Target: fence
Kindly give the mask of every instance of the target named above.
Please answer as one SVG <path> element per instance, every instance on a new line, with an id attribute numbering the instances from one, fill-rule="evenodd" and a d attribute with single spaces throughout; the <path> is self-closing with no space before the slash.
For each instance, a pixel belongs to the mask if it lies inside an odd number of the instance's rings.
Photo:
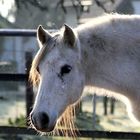
<path id="1" fill-rule="evenodd" d="M 31 86 L 28 82 L 28 75 L 32 58 L 31 54 L 28 52 L 24 55 L 26 55 L 26 63 L 27 73 L 25 74 L 0 74 L 0 81 L 25 81 L 26 83 L 26 106 L 27 110 L 26 111 L 28 117 L 30 110 L 30 108 L 33 102 L 33 90 Z M 118 139 L 137 139 L 139 140 L 140 138 L 140 133 L 126 132 L 117 132 L 103 131 L 83 130 L 79 130 L 78 134 L 77 132 L 77 137 L 81 137 L 96 138 L 104 138 L 111 139 L 109 138 Z M 0 126 L 0 134 L 5 134 L 16 135 L 20 134 L 25 135 L 36 135 L 37 133 L 32 129 L 31 129 L 24 127 L 16 127 Z M 34 30 L 23 30 L 13 29 L 15 30 L 9 29 L 0 29 L 0 36 L 19 36 L 32 37 L 36 36 L 36 31 Z M 58 136 L 63 136 L 63 135 L 60 130 L 60 135 Z M 70 131 L 69 129 L 68 131 Z M 56 134 L 55 136 L 57 136 Z M 94 109 L 95 111 L 95 108 Z"/>

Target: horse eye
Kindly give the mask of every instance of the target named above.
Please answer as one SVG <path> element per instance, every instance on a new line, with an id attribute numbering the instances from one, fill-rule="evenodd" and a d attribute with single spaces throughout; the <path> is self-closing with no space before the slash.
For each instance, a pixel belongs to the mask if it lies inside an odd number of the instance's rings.
<path id="1" fill-rule="evenodd" d="M 71 66 L 66 64 L 67 65 L 62 66 L 60 74 L 61 74 L 62 77 L 64 74 L 67 74 L 71 71 L 72 67 Z"/>

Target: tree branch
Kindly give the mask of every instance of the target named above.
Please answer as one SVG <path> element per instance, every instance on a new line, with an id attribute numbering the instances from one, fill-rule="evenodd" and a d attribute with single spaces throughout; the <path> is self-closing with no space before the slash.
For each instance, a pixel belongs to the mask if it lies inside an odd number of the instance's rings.
<path id="1" fill-rule="evenodd" d="M 56 5 L 56 8 L 60 7 L 59 6 L 60 4 L 60 6 L 66 15 L 67 13 L 67 11 L 64 5 L 64 0 L 59 0 Z"/>
<path id="2" fill-rule="evenodd" d="M 71 0 L 73 6 L 76 12 L 77 19 L 81 18 L 80 17 L 80 13 L 82 12 L 78 10 L 79 6 L 81 10 L 82 4 L 81 6 L 81 1 L 80 0 L 76 0 L 78 4 L 77 6 L 74 1 L 75 0 Z"/>
<path id="3" fill-rule="evenodd" d="M 39 1 L 37 0 L 27 0 L 29 1 L 21 0 L 15 0 L 15 2 L 17 6 L 17 8 L 20 8 L 22 4 L 23 6 L 23 3 L 26 9 L 28 6 L 28 4 L 33 5 L 35 7 L 36 7 L 42 11 L 48 11 L 48 6 L 41 5 Z"/>
<path id="4" fill-rule="evenodd" d="M 109 13 L 109 12 L 105 7 L 103 3 L 98 0 L 93 0 L 96 2 L 97 6 L 102 8 L 104 11 L 104 12 Z"/>
<path id="5" fill-rule="evenodd" d="M 38 0 L 29 0 L 26 2 L 30 2 L 29 3 L 43 11 L 48 11 L 48 6 L 43 5 L 42 6 Z M 25 1 L 26 0 L 24 0 L 24 1 Z"/>

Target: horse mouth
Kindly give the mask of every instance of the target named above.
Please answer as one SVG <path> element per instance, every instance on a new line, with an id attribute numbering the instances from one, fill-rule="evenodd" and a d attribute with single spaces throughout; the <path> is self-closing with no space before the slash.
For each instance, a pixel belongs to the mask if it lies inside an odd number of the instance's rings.
<path id="1" fill-rule="evenodd" d="M 49 128 L 39 129 L 35 129 L 40 132 L 47 133 L 52 132 L 54 130 L 55 126 L 53 126 Z"/>
<path id="2" fill-rule="evenodd" d="M 47 127 L 42 127 L 34 126 L 33 128 L 37 131 L 44 133 L 48 133 L 53 131 L 55 129 L 55 125 L 49 127 L 45 126 Z"/>

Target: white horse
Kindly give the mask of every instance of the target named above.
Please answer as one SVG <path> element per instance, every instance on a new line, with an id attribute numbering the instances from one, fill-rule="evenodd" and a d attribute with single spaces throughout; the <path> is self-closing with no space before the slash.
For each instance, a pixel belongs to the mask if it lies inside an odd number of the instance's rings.
<path id="1" fill-rule="evenodd" d="M 30 78 L 34 84 L 38 84 L 38 91 L 31 115 L 31 121 L 36 130 L 43 132 L 48 132 L 52 131 L 61 117 L 65 118 L 64 124 L 71 121 L 70 115 L 72 115 L 72 111 L 67 111 L 68 108 L 79 100 L 82 94 L 84 87 L 89 86 L 93 88 L 97 93 L 115 97 L 123 101 L 127 106 L 129 115 L 136 121 L 140 120 L 140 81 L 140 16 L 136 15 L 122 15 L 114 14 L 112 15 L 106 15 L 96 18 L 90 22 L 79 26 L 74 29 L 65 24 L 61 30 L 54 33 L 50 33 L 39 26 L 37 30 L 37 38 L 40 48 L 33 61 L 30 73 Z M 64 111 L 66 115 L 64 116 Z"/>

